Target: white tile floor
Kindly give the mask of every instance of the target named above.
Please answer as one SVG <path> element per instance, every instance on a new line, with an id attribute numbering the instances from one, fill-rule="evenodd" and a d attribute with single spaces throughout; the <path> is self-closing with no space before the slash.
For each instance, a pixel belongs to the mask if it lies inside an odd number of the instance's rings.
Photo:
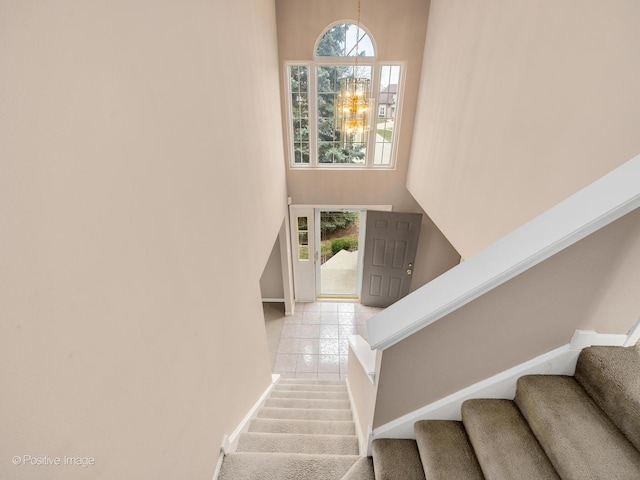
<path id="1" fill-rule="evenodd" d="M 367 339 L 365 321 L 381 309 L 361 305 L 356 303 L 324 302 L 297 303 L 294 315 L 285 318 L 273 372 L 289 378 L 307 378 L 325 380 L 337 380 L 346 378 L 348 347 L 348 335 L 358 334 Z"/>

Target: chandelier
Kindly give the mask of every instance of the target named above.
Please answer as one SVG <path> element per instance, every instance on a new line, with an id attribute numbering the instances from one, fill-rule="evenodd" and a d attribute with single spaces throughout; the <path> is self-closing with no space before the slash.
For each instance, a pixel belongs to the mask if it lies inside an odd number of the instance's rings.
<path id="1" fill-rule="evenodd" d="M 341 135 L 341 143 L 346 147 L 355 141 L 364 142 L 364 133 L 371 129 L 371 113 L 374 101 L 371 97 L 371 82 L 369 78 L 358 77 L 358 66 L 360 31 L 360 0 L 357 0 L 357 10 L 356 57 L 351 76 L 340 79 L 340 92 L 336 101 L 337 111 L 336 119 Z"/>
<path id="2" fill-rule="evenodd" d="M 357 78 L 355 72 L 353 76 L 341 79 L 341 87 L 337 102 L 338 108 L 338 117 L 341 134 L 344 141 L 352 140 L 355 134 L 361 134 L 371 129 L 370 114 L 373 101 L 370 94 L 370 79 L 366 78 Z"/>

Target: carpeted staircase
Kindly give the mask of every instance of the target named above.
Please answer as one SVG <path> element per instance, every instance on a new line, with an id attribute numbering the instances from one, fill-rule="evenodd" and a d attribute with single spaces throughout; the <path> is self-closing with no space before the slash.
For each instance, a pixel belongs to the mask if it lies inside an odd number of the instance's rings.
<path id="1" fill-rule="evenodd" d="M 417 422 L 414 427 L 416 439 L 377 439 L 372 443 L 373 458 L 358 457 L 358 446 L 344 382 L 325 382 L 282 379 L 239 441 L 238 452 L 225 457 L 219 479 L 224 480 L 556 480 L 640 480 L 640 343 L 634 347 L 591 347 L 581 351 L 574 376 L 534 375 L 521 377 L 518 381 L 515 399 L 476 399 L 466 401 L 462 407 L 462 421 L 432 420 Z"/>
<path id="2" fill-rule="evenodd" d="M 379 439 L 372 443 L 375 480 L 547 480 L 640 480 L 640 344 L 633 347 L 591 347 L 581 351 L 574 376 L 534 375 L 521 377 L 518 381 L 515 400 L 481 399 L 467 400 L 462 407 L 462 421 L 431 420 L 417 422 L 414 427 L 416 440 Z"/>
<path id="3" fill-rule="evenodd" d="M 236 453 L 226 454 L 218 480 L 342 480 L 369 480 L 374 477 L 366 476 L 371 470 L 371 460 L 359 456 L 359 448 L 345 381 L 325 381 L 284 379 L 278 382 L 271 394 L 250 424 L 247 432 L 240 435 Z"/>

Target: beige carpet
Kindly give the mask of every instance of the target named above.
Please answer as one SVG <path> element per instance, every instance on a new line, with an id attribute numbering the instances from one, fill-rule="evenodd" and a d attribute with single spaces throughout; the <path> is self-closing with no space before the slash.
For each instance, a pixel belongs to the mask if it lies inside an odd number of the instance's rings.
<path id="1" fill-rule="evenodd" d="M 373 464 L 371 457 L 362 457 L 356 461 L 351 468 L 345 475 L 341 480 L 375 480 Z"/>
<path id="2" fill-rule="evenodd" d="M 416 422 L 414 429 L 418 447 L 426 478 L 439 478 L 443 480 L 456 480 L 460 479 L 471 480 L 485 480 L 462 423 L 458 421 L 434 420 Z"/>
<path id="3" fill-rule="evenodd" d="M 429 420 L 415 423 L 416 440 L 376 439 L 373 443 L 373 458 L 376 480 L 396 479 L 459 480 L 505 479 L 514 480 L 544 479 L 553 480 L 640 480 L 640 346 L 632 347 L 591 347 L 582 351 L 578 359 L 575 377 L 554 375 L 530 375 L 519 378 L 514 401 L 499 399 L 476 399 L 466 401 L 462 406 L 462 422 Z"/>
<path id="4" fill-rule="evenodd" d="M 345 383 L 329 381 L 282 379 L 240 438 L 237 453 L 227 455 L 223 462 L 219 480 L 527 480 L 531 479 L 550 480 L 568 479 L 591 480 L 640 480 L 640 355 L 640 346 L 632 347 L 591 347 L 584 350 L 578 360 L 575 377 L 551 375 L 530 375 L 519 378 L 515 400 L 491 399 L 470 399 L 462 405 L 462 421 L 422 421 L 415 424 L 416 439 L 378 439 L 373 442 L 373 459 L 357 456 L 358 445 Z"/>
<path id="5" fill-rule="evenodd" d="M 262 407 L 250 422 L 248 431 L 240 435 L 237 452 L 225 456 L 219 476 L 219 480 L 341 480 L 359 458 L 357 441 L 345 381 L 298 380 L 282 378 Z M 352 475 L 359 475 L 366 465 L 359 465 Z M 361 480 L 361 477 L 355 476 L 353 480 Z"/>

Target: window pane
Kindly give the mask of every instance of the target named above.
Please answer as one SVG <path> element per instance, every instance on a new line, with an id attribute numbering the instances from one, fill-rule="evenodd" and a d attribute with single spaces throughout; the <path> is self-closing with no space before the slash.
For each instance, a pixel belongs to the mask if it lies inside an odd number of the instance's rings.
<path id="1" fill-rule="evenodd" d="M 365 30 L 354 24 L 347 23 L 336 25 L 329 29 L 323 36 L 319 42 L 316 52 L 316 56 L 363 56 L 374 57 L 375 53 L 372 40 Z"/>
<path id="2" fill-rule="evenodd" d="M 308 127 L 309 105 L 308 78 L 308 66 L 302 65 L 290 67 L 291 114 L 292 139 L 293 155 L 293 163 L 300 165 L 309 164 L 309 131 Z"/>
<path id="3" fill-rule="evenodd" d="M 298 260 L 309 260 L 308 233 L 308 217 L 304 216 L 305 217 L 297 217 L 298 247 L 297 245 L 298 253 Z"/>
<path id="4" fill-rule="evenodd" d="M 394 128 L 396 121 L 397 101 L 399 93 L 400 65 L 384 65 L 381 67 L 380 90 L 378 93 L 378 115 L 375 128 L 375 144 L 374 165 L 391 165 L 392 161 L 392 154 L 394 138 Z"/>
<path id="5" fill-rule="evenodd" d="M 364 164 L 366 160 L 366 144 L 369 132 L 363 131 L 352 132 L 348 137 L 342 138 L 334 109 L 339 92 L 341 79 L 354 76 L 371 80 L 372 66 L 360 66 L 355 73 L 353 66 L 339 66 L 319 66 L 317 71 L 318 79 L 318 164 Z"/>

